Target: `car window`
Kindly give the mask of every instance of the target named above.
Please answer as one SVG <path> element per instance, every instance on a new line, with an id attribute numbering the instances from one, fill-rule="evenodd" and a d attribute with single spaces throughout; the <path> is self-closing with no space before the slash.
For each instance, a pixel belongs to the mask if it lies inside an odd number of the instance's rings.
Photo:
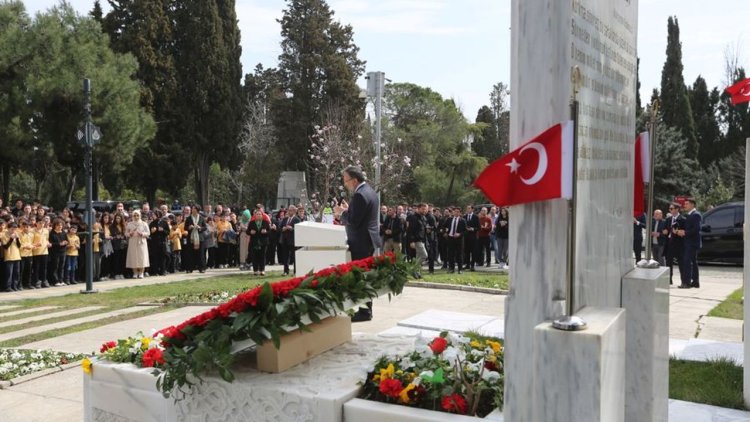
<path id="1" fill-rule="evenodd" d="M 722 228 L 734 227 L 735 219 L 735 208 L 730 208 L 726 209 L 719 210 L 705 217 L 703 224 L 705 226 L 709 226 L 713 229 Z"/>

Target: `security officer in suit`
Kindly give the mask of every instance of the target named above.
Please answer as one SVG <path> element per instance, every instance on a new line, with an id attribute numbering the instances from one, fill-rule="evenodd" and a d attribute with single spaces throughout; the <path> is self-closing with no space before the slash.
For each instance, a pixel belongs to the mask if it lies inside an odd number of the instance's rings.
<path id="1" fill-rule="evenodd" d="M 477 249 L 477 233 L 480 228 L 480 222 L 478 217 L 474 212 L 474 207 L 471 205 L 467 205 L 466 208 L 465 220 L 466 224 L 466 231 L 464 237 L 464 255 L 465 267 L 471 271 L 475 271 L 475 262 L 478 256 Z"/>
<path id="2" fill-rule="evenodd" d="M 366 183 L 363 171 L 358 166 L 350 166 L 342 171 L 343 182 L 348 191 L 352 194 L 349 205 L 345 200 L 337 207 L 337 211 L 341 211 L 342 221 L 345 226 L 349 248 L 353 260 L 357 260 L 372 256 L 376 249 L 382 249 L 381 238 L 379 232 L 379 219 L 378 198 L 376 192 Z M 368 321 L 372 319 L 372 302 L 367 302 L 367 308 L 360 308 L 352 318 L 352 322 Z"/>
<path id="3" fill-rule="evenodd" d="M 447 240 L 448 266 L 448 272 L 453 273 L 457 265 L 459 275 L 461 274 L 464 242 L 464 237 L 467 227 L 466 220 L 461 217 L 461 209 L 458 207 L 452 207 L 452 218 L 446 219 L 445 226 L 446 230 L 444 235 Z"/>
<path id="4" fill-rule="evenodd" d="M 677 234 L 684 239 L 684 248 L 682 262 L 680 269 L 682 283 L 678 288 L 700 288 L 697 258 L 697 254 L 702 245 L 700 233 L 702 218 L 701 214 L 695 209 L 695 200 L 691 198 L 686 200 L 684 204 L 686 213 L 684 228 Z"/>
<path id="5" fill-rule="evenodd" d="M 684 229 L 685 219 L 680 213 L 680 204 L 676 203 L 672 203 L 669 207 L 669 215 L 667 219 L 667 228 L 661 232 L 667 237 L 666 256 L 666 264 L 670 270 L 670 284 L 674 284 L 672 280 L 674 261 L 677 260 L 678 268 L 682 267 L 683 246 L 684 242 L 683 238 L 677 235 L 680 230 Z"/>

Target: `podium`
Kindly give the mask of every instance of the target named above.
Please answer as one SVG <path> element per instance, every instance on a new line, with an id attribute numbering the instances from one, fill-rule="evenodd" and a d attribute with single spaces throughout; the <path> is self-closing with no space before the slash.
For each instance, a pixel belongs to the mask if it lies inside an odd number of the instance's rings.
<path id="1" fill-rule="evenodd" d="M 347 244 L 346 234 L 344 226 L 313 222 L 302 222 L 294 226 L 295 245 L 302 248 L 297 250 L 295 256 L 295 276 L 302 276 L 312 271 L 317 271 L 333 265 L 337 265 L 350 261 Z"/>

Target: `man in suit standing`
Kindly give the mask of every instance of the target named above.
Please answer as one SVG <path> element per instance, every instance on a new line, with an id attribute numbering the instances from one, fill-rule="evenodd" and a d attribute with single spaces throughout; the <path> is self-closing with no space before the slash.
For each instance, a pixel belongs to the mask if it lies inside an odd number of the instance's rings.
<path id="1" fill-rule="evenodd" d="M 667 236 L 666 259 L 666 264 L 670 270 L 670 284 L 673 284 L 672 278 L 673 274 L 673 268 L 675 259 L 677 260 L 678 268 L 682 267 L 683 246 L 684 242 L 683 238 L 677 235 L 678 231 L 684 229 L 684 217 L 681 216 L 680 211 L 680 205 L 677 203 L 672 203 L 669 207 L 669 215 L 667 219 L 667 226 L 665 230 L 662 230 L 662 234 Z"/>
<path id="2" fill-rule="evenodd" d="M 465 218 L 466 224 L 466 230 L 464 238 L 464 257 L 466 268 L 471 271 L 475 271 L 475 262 L 477 259 L 477 240 L 476 235 L 480 228 L 480 224 L 479 217 L 474 212 L 474 207 L 471 205 L 467 205 Z"/>
<path id="3" fill-rule="evenodd" d="M 695 209 L 695 200 L 691 198 L 686 200 L 684 204 L 686 212 L 685 224 L 684 229 L 680 230 L 678 235 L 684 239 L 684 249 L 681 268 L 680 269 L 682 283 L 678 288 L 700 288 L 697 260 L 697 254 L 702 245 L 701 242 L 700 232 L 702 217 L 700 213 Z"/>
<path id="4" fill-rule="evenodd" d="M 664 255 L 667 238 L 663 233 L 667 226 L 667 222 L 663 218 L 662 210 L 656 209 L 653 214 L 652 228 L 651 232 L 652 252 L 652 258 L 659 263 L 660 266 L 665 266 L 665 260 Z"/>
<path id="5" fill-rule="evenodd" d="M 449 273 L 453 273 L 456 266 L 457 266 L 459 275 L 461 274 L 463 254 L 463 239 L 466 232 L 467 223 L 460 215 L 461 211 L 459 207 L 453 207 L 453 217 L 446 220 L 446 230 L 445 235 L 447 239 L 447 248 Z"/>
<path id="6" fill-rule="evenodd" d="M 646 219 L 643 213 L 639 215 L 635 214 L 633 220 L 633 249 L 635 257 L 635 262 L 636 264 L 641 261 L 642 257 L 643 243 L 643 234 L 642 230 L 646 227 Z"/>
<path id="7" fill-rule="evenodd" d="M 349 248 L 353 260 L 357 260 L 372 256 L 376 249 L 382 249 L 381 240 L 379 232 L 379 217 L 378 198 L 376 192 L 366 183 L 364 174 L 360 168 L 355 166 L 350 166 L 342 171 L 343 183 L 352 195 L 350 205 L 343 201 L 341 205 L 337 207 L 341 212 L 343 222 L 345 226 Z M 352 322 L 368 321 L 372 319 L 372 302 L 367 302 L 367 308 L 360 308 L 352 318 Z"/>

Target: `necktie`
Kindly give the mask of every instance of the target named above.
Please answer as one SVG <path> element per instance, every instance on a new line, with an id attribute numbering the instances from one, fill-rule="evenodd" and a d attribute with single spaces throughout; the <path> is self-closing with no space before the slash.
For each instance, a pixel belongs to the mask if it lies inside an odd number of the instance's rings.
<path id="1" fill-rule="evenodd" d="M 451 236 L 454 236 L 456 233 L 457 224 L 458 218 L 456 217 L 454 217 L 452 225 L 451 234 Z"/>

